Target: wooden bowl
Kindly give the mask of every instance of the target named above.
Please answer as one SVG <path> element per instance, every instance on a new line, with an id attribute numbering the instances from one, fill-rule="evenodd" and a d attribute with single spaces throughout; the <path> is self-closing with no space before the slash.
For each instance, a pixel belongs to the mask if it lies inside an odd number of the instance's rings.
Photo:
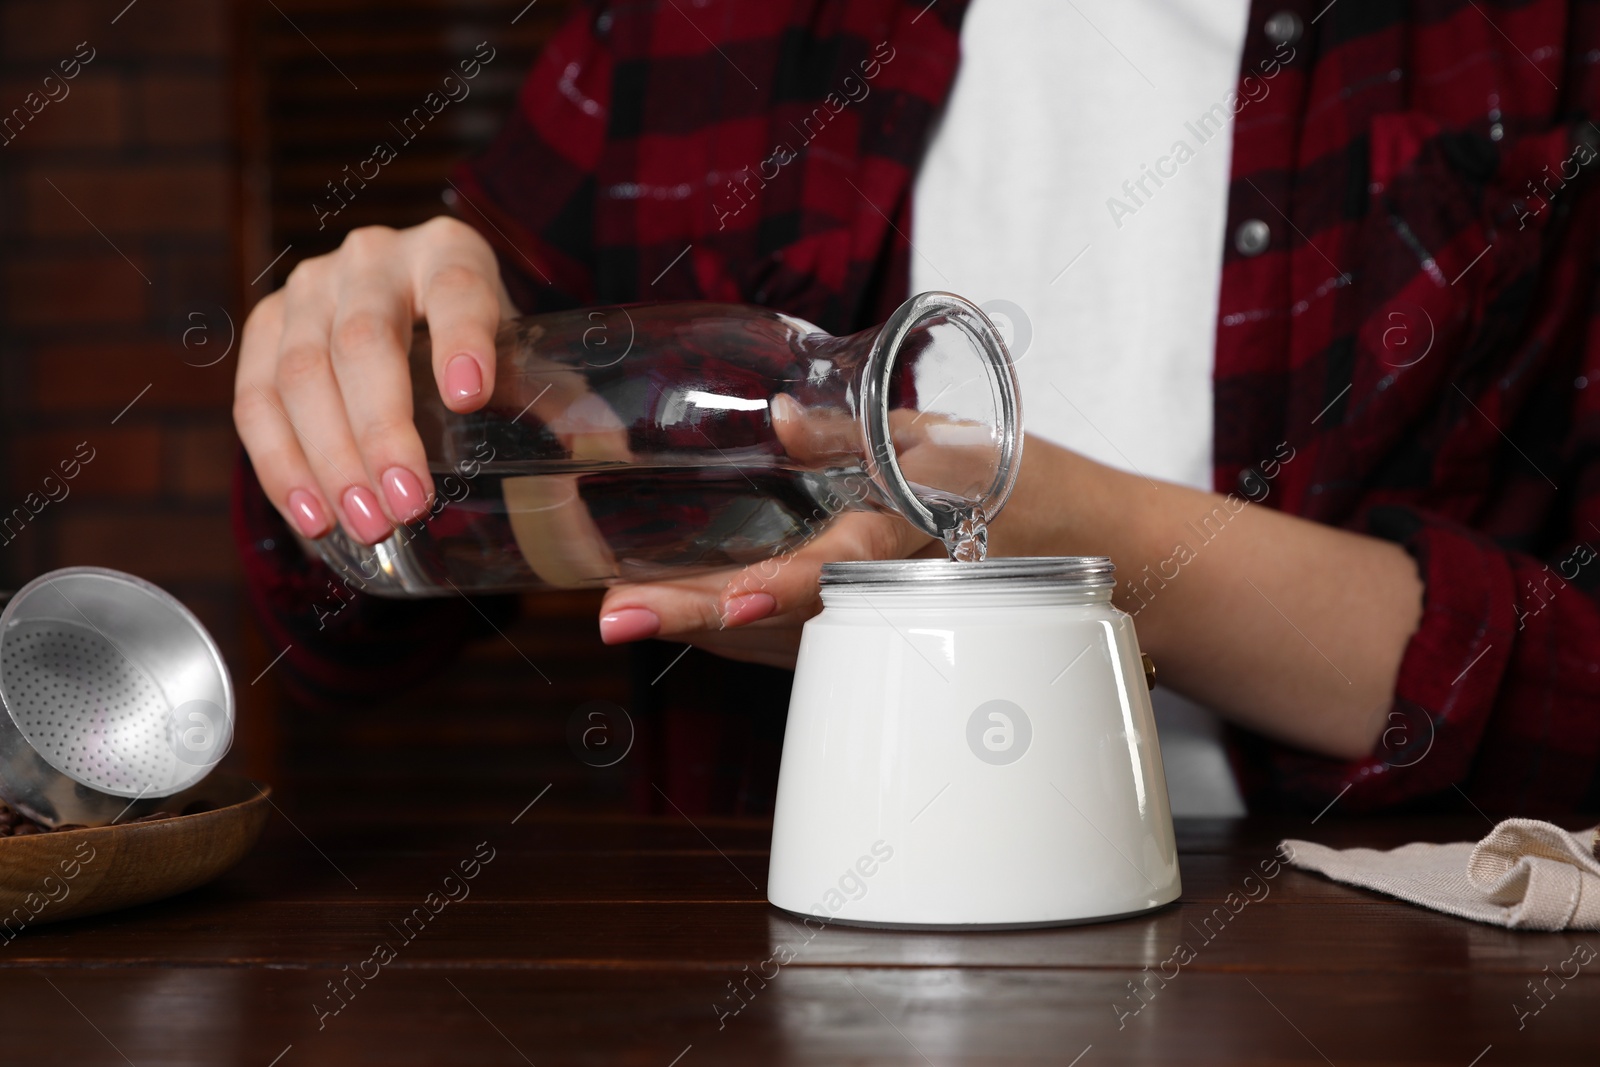
<path id="1" fill-rule="evenodd" d="M 163 820 L 0 838 L 0 938 L 9 941 L 25 927 L 119 909 L 168 897 L 204 885 L 235 865 L 255 844 L 270 812 L 269 789 L 238 776 L 218 771 L 170 801 L 170 810 L 190 813 Z"/>

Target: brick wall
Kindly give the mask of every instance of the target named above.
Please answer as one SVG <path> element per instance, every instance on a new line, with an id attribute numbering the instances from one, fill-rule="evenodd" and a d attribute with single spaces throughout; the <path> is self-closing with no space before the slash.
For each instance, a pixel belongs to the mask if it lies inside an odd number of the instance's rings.
<path id="1" fill-rule="evenodd" d="M 208 0 L 10 0 L 0 5 L 0 459 L 0 521 L 13 520 L 0 534 L 0 581 L 10 587 L 57 566 L 97 564 L 133 571 L 167 587 L 195 610 L 237 662 L 243 637 L 235 592 L 238 571 L 225 520 L 232 435 L 228 411 L 234 359 L 221 357 L 239 312 L 233 5 Z M 60 465 L 92 452 L 68 482 Z"/>

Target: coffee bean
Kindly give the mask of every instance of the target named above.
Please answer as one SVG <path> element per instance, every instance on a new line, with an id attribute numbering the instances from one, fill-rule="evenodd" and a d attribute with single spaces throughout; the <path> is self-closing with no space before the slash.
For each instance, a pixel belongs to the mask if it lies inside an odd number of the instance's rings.
<path id="1" fill-rule="evenodd" d="M 13 836 L 25 836 L 50 832 L 52 828 L 36 823 L 0 801 L 0 837 Z"/>
<path id="2" fill-rule="evenodd" d="M 0 801 L 0 838 L 12 836 L 26 836 L 43 833 L 88 829 L 85 824 L 64 824 L 52 828 L 33 821 Z M 172 817 L 172 813 L 158 812 L 133 821 L 138 822 L 153 821 Z"/>

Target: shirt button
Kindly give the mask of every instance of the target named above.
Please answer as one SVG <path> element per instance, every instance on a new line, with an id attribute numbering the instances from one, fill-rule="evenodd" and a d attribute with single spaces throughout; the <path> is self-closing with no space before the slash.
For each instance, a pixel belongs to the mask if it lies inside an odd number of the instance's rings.
<path id="1" fill-rule="evenodd" d="M 1247 257 L 1254 257 L 1266 250 L 1270 242 L 1271 231 L 1267 223 L 1259 219 L 1249 219 L 1242 223 L 1235 232 L 1234 239 L 1235 247 L 1240 254 Z"/>
<path id="2" fill-rule="evenodd" d="M 1263 32 L 1268 39 L 1275 44 L 1292 44 L 1299 40 L 1303 32 L 1303 23 L 1299 16 L 1292 12 L 1283 11 L 1270 16 L 1263 25 Z"/>

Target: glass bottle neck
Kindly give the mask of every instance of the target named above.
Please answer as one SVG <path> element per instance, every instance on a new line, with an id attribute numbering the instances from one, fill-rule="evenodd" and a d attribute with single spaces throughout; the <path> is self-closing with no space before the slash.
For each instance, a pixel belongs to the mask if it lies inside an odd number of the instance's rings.
<path id="1" fill-rule="evenodd" d="M 1022 444 L 1020 389 L 1001 333 L 979 308 L 953 293 L 927 292 L 909 298 L 882 326 L 840 339 L 816 332 L 803 341 L 811 384 L 842 390 L 842 402 L 852 422 L 853 451 L 877 500 L 964 558 L 984 558 L 986 525 L 998 515 L 1015 484 Z M 818 417 L 808 409 L 775 410 L 775 419 Z"/>

